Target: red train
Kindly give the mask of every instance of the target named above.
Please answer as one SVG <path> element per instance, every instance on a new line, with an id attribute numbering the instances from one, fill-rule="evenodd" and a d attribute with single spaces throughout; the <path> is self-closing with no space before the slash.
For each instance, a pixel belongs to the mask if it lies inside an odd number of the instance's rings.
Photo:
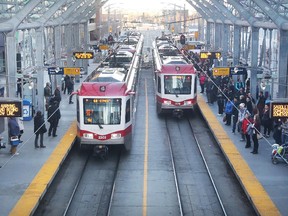
<path id="1" fill-rule="evenodd" d="M 160 38 L 156 38 L 153 44 L 153 59 L 155 74 L 156 97 L 157 107 L 157 113 L 160 114 L 167 112 L 169 112 L 178 117 L 182 116 L 184 110 L 193 110 L 195 105 L 197 104 L 197 73 L 191 61 L 175 46 L 170 42 L 168 38 L 164 36 Z"/>

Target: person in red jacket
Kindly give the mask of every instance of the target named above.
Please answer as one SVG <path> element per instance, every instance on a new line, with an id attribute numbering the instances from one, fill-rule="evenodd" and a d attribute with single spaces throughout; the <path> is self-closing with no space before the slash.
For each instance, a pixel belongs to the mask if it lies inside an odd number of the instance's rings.
<path id="1" fill-rule="evenodd" d="M 251 128 L 250 124 L 252 123 L 252 120 L 248 111 L 247 113 L 246 111 L 245 116 L 242 123 L 242 130 L 246 140 L 246 143 L 245 148 L 247 148 L 251 147 L 251 139 L 252 129 L 249 128 Z"/>

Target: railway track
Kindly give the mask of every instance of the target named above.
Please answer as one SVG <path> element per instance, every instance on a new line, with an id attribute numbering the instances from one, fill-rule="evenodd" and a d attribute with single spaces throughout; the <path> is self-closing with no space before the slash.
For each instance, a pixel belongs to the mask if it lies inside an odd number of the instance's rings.
<path id="1" fill-rule="evenodd" d="M 171 151 L 171 160 L 173 164 L 175 176 L 175 186 L 179 192 L 178 196 L 180 215 L 256 215 L 244 192 L 232 171 L 226 161 L 220 149 L 201 116 L 196 110 L 192 118 L 190 114 L 181 119 L 171 118 L 165 118 L 166 128 L 167 126 L 168 141 Z M 242 206 L 241 210 L 238 206 Z"/>
<path id="2" fill-rule="evenodd" d="M 77 214 L 90 215 L 109 215 L 113 195 L 115 187 L 115 181 L 117 174 L 118 167 L 121 156 L 121 150 L 111 150 L 109 160 L 103 160 L 93 157 L 90 151 L 82 151 L 81 153 L 77 152 L 77 147 L 73 147 L 69 155 L 50 186 L 46 194 L 39 205 L 34 215 L 73 215 Z"/>

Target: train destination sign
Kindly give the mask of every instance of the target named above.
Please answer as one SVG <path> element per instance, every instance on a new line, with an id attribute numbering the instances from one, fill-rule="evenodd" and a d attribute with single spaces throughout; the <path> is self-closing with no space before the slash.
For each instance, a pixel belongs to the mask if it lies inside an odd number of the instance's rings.
<path id="1" fill-rule="evenodd" d="M 62 67 L 49 67 L 48 70 L 48 74 L 51 75 L 63 75 L 64 73 L 64 68 Z"/>
<path id="2" fill-rule="evenodd" d="M 73 56 L 77 59 L 93 59 L 94 55 L 94 53 L 92 52 L 73 52 Z"/>
<path id="3" fill-rule="evenodd" d="M 213 76 L 229 76 L 230 74 L 230 68 L 228 67 L 214 67 L 213 70 Z"/>
<path id="4" fill-rule="evenodd" d="M 19 100 L 3 101 L 1 99 L 0 104 L 0 117 L 21 117 L 22 115 L 22 101 Z"/>
<path id="5" fill-rule="evenodd" d="M 288 102 L 271 102 L 270 107 L 270 114 L 271 118 L 288 118 Z"/>
<path id="6" fill-rule="evenodd" d="M 200 58 L 203 59 L 217 59 L 221 58 L 221 52 L 200 52 Z"/>

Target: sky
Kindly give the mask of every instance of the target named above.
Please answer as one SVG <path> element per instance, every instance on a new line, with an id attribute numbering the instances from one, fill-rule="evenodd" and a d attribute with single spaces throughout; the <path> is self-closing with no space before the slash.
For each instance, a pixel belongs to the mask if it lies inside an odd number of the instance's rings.
<path id="1" fill-rule="evenodd" d="M 187 9 L 192 9 L 192 8 L 186 1 L 182 0 L 109 0 L 104 6 L 104 8 L 110 5 L 110 7 L 114 9 L 121 8 L 126 11 L 131 12 L 131 11 L 140 12 L 156 12 L 156 11 L 160 12 L 164 9 L 172 9 L 174 8 L 173 4 L 180 5 L 178 6 L 184 7 L 184 3 Z"/>

